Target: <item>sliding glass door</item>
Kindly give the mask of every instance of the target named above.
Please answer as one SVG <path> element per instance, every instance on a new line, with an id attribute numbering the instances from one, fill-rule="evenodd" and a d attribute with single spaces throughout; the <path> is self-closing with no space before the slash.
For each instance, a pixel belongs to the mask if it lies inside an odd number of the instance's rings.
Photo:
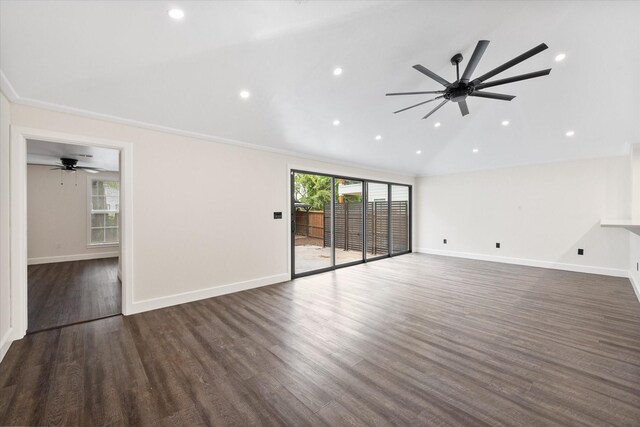
<path id="1" fill-rule="evenodd" d="M 410 237 L 411 219 L 410 214 L 411 186 L 372 181 L 301 171 L 291 171 L 291 207 L 292 275 L 296 277 L 330 270 L 371 260 L 409 252 L 411 245 Z"/>
<path id="2" fill-rule="evenodd" d="M 364 219 L 363 214 L 363 182 L 361 181 L 342 178 L 334 178 L 334 201 L 335 265 L 347 264 L 357 262 L 363 260 L 363 223 Z"/>
<path id="3" fill-rule="evenodd" d="M 391 220 L 391 238 L 392 242 L 391 247 L 392 248 L 391 255 L 408 252 L 410 247 L 410 192 L 408 186 L 400 185 L 391 185 L 391 206 L 390 210 Z"/>
<path id="4" fill-rule="evenodd" d="M 293 273 L 296 275 L 317 270 L 321 271 L 333 267 L 332 254 L 331 212 L 332 188 L 332 178 L 327 176 L 304 173 L 293 172 L 292 177 L 293 192 L 292 199 L 292 231 L 294 268 Z"/>
<path id="5" fill-rule="evenodd" d="M 370 259 L 389 255 L 389 189 L 389 185 L 385 183 L 367 182 L 367 189 L 366 196 L 367 200 L 366 209 L 366 229 L 365 227 L 367 249 L 366 258 Z"/>

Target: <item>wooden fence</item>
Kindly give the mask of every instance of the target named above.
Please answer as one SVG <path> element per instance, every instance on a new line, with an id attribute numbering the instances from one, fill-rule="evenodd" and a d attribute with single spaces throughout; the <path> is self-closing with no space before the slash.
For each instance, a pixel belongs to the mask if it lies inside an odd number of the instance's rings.
<path id="1" fill-rule="evenodd" d="M 388 201 L 376 201 L 367 203 L 367 219 L 366 224 L 367 238 L 367 253 L 375 255 L 383 255 L 388 253 Z"/>
<path id="2" fill-rule="evenodd" d="M 362 203 L 348 203 L 335 204 L 335 244 L 336 248 L 345 250 L 362 251 Z M 388 201 L 376 201 L 367 203 L 366 211 L 367 217 L 366 225 L 367 239 L 367 253 L 375 255 L 383 255 L 388 253 L 388 236 L 389 232 L 388 211 Z M 407 201 L 396 201 L 391 203 L 391 227 L 393 235 L 392 253 L 404 252 L 409 249 L 409 206 Z M 323 246 L 330 246 L 331 237 L 328 225 L 324 230 Z M 324 224 L 330 224 L 330 204 L 326 204 L 324 211 Z"/>
<path id="3" fill-rule="evenodd" d="M 324 224 L 323 211 L 296 211 L 296 235 L 321 239 L 323 239 Z"/>

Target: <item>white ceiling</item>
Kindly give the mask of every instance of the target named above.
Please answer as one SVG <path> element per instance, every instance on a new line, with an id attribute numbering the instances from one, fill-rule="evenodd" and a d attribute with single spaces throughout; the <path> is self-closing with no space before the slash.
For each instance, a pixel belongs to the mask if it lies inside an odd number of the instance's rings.
<path id="1" fill-rule="evenodd" d="M 171 128 L 411 174 L 439 174 L 496 167 L 623 154 L 628 144 L 640 142 L 640 25 L 640 2 L 343 2 L 321 1 L 245 2 L 123 2 L 3 1 L 0 5 L 0 68 L 23 102 L 40 101 Z M 450 80 L 455 74 L 449 60 L 458 50 L 468 59 L 479 38 L 492 41 L 476 71 L 475 77 L 545 41 L 551 48 L 496 77 L 504 77 L 552 67 L 550 76 L 489 89 L 518 96 L 511 102 L 472 98 L 467 101 L 472 114 L 463 118 L 455 104 L 448 104 L 427 120 L 419 119 L 430 110 L 428 105 L 395 115 L 391 112 L 428 97 L 384 97 L 387 91 L 440 90 L 438 84 L 410 67 L 419 63 Z M 177 4 L 187 14 L 181 22 L 168 18 L 166 11 Z M 238 96 L 241 89 L 248 89 L 252 96 L 245 101 Z M 553 60 L 560 51 L 568 56 L 562 63 Z M 345 70 L 338 78 L 331 73 L 337 65 Z M 567 130 L 575 130 L 575 137 L 565 137 Z M 333 119 L 340 119 L 341 126 L 332 126 Z"/>
<path id="2" fill-rule="evenodd" d="M 77 166 L 91 167 L 108 171 L 119 171 L 119 150 L 97 147 L 76 145 L 35 140 L 27 140 L 27 164 L 52 165 L 61 165 L 60 158 L 72 158 L 78 160 Z"/>

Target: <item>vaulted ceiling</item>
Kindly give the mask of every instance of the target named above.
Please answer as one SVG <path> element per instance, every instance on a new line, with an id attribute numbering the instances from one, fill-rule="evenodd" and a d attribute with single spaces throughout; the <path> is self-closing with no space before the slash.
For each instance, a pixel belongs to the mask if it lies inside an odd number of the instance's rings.
<path id="1" fill-rule="evenodd" d="M 20 102 L 78 109 L 152 125 L 411 174 L 439 174 L 489 168 L 623 154 L 628 144 L 640 142 L 640 26 L 640 2 L 399 2 L 344 2 L 322 1 L 234 2 L 4 1 L 0 3 L 0 64 L 5 92 L 11 84 Z M 442 89 L 437 83 L 410 67 L 420 63 L 449 80 L 456 77 L 449 58 L 460 51 L 467 61 L 480 38 L 491 42 L 474 75 L 482 74 L 544 41 L 549 49 L 495 77 L 500 78 L 553 67 L 551 75 L 490 89 L 517 96 L 512 102 L 475 98 L 467 100 L 471 114 L 463 118 L 455 104 L 446 105 L 429 119 L 421 120 L 434 103 L 396 114 L 392 111 L 425 100 L 429 96 L 385 97 L 386 92 Z M 171 7 L 181 7 L 186 16 L 177 22 L 166 14 Z M 561 63 L 553 60 L 560 52 L 567 55 Z M 239 96 L 241 89 L 251 92 L 246 100 Z M 338 77 L 332 73 L 337 66 L 344 70 Z"/>

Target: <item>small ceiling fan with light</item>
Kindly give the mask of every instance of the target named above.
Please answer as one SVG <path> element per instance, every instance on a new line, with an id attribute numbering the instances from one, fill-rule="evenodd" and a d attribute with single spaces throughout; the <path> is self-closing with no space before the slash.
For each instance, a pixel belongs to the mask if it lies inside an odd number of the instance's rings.
<path id="1" fill-rule="evenodd" d="M 471 77 L 490 42 L 486 40 L 480 40 L 477 45 L 462 75 L 459 72 L 459 65 L 463 59 L 462 55 L 458 53 L 451 58 L 451 64 L 456 66 L 456 80 L 451 83 L 420 64 L 414 65 L 413 68 L 429 77 L 444 86 L 444 90 L 430 91 L 387 93 L 386 96 L 420 95 L 425 94 L 438 94 L 435 98 L 412 105 L 394 112 L 398 113 L 438 100 L 443 99 L 437 106 L 421 119 L 426 119 L 450 101 L 457 103 L 463 116 L 469 115 L 469 111 L 466 100 L 467 97 L 475 97 L 511 101 L 515 96 L 482 91 L 486 88 L 548 75 L 552 69 L 548 69 L 492 81 L 487 81 L 496 75 L 524 61 L 548 48 L 547 44 L 543 43 L 490 71 L 472 80 Z"/>
<path id="2" fill-rule="evenodd" d="M 103 171 L 102 169 L 89 167 L 79 166 L 77 165 L 78 161 L 77 159 L 67 158 L 60 158 L 60 164 L 50 170 L 60 170 L 70 172 L 83 171 L 94 174 Z"/>

